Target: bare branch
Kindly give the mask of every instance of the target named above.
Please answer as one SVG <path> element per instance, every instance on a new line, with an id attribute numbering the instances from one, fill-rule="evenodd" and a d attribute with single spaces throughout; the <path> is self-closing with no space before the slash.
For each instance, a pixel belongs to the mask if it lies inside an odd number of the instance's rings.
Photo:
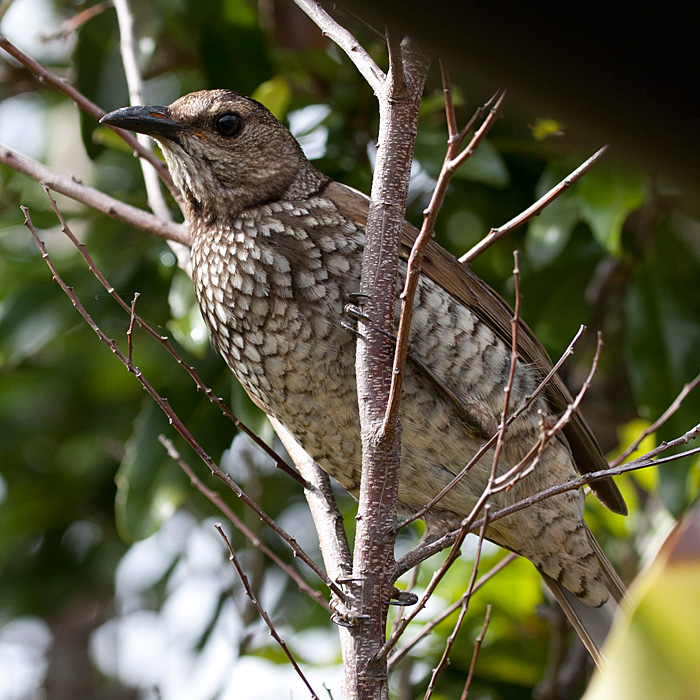
<path id="1" fill-rule="evenodd" d="M 508 424 L 508 415 L 513 384 L 518 357 L 518 333 L 520 322 L 520 308 L 521 304 L 519 259 L 518 251 L 514 251 L 514 265 L 513 274 L 515 285 L 515 304 L 513 316 L 511 321 L 512 333 L 509 374 L 504 393 L 504 403 L 494 453 L 491 472 L 485 491 L 490 495 L 496 481 L 498 465 L 505 440 L 505 436 Z"/>
<path id="2" fill-rule="evenodd" d="M 189 478 L 192 485 L 218 509 L 251 544 L 262 552 L 282 569 L 289 578 L 295 582 L 300 590 L 326 609 L 330 610 L 330 606 L 327 600 L 320 592 L 313 589 L 296 570 L 283 560 L 272 550 L 239 518 L 220 494 L 206 486 L 204 482 L 196 476 L 195 472 L 179 453 L 171 440 L 160 434 L 158 440 L 165 448 L 170 458 L 177 463 L 182 470 Z"/>
<path id="3" fill-rule="evenodd" d="M 680 407 L 685 398 L 700 382 L 700 373 L 692 381 L 684 385 L 683 389 L 665 412 L 650 426 L 644 430 L 642 432 L 625 451 L 612 462 L 610 466 L 614 467 L 620 464 L 630 455 L 635 452 L 644 439 L 658 430 Z"/>
<path id="4" fill-rule="evenodd" d="M 457 155 L 448 162 L 446 166 L 449 173 L 453 173 L 471 157 L 472 157 L 479 145 L 501 115 L 501 109 L 505 95 L 505 91 L 501 91 L 492 107 L 490 107 L 488 115 L 480 127 L 474 134 L 468 145 Z M 468 129 L 465 128 L 458 143 L 465 137 Z"/>
<path id="5" fill-rule="evenodd" d="M 559 494 L 580 488 L 594 482 L 617 476 L 632 471 L 652 467 L 686 458 L 700 453 L 700 447 L 695 448 L 661 458 L 657 457 L 664 452 L 684 444 L 700 436 L 700 424 L 698 424 L 683 435 L 673 440 L 663 443 L 640 458 L 619 466 L 588 473 L 566 482 L 548 488 L 497 511 L 488 517 L 491 523 Z M 461 529 L 447 534 L 440 538 L 413 550 L 397 561 L 396 567 L 398 575 L 403 574 L 418 563 L 452 545 L 463 534 Z M 470 525 L 470 532 L 475 532 L 482 526 L 483 518 Z"/>
<path id="6" fill-rule="evenodd" d="M 92 116 L 98 121 L 104 115 L 105 111 L 68 83 L 25 54 L 11 43 L 5 36 L 0 34 L 0 47 L 12 56 L 29 70 L 40 81 L 51 85 L 68 96 L 81 109 Z M 149 161 L 157 171 L 160 176 L 177 201 L 180 195 L 167 169 L 166 165 L 151 152 L 146 151 L 132 134 L 124 130 L 115 128 L 114 131 L 141 157 Z"/>
<path id="7" fill-rule="evenodd" d="M 446 119 L 448 130 L 448 146 L 458 138 L 458 129 L 456 115 L 452 98 L 452 85 L 449 70 L 444 62 L 440 60 L 441 79 L 442 79 L 444 99 L 445 105 Z"/>
<path id="8" fill-rule="evenodd" d="M 136 303 L 140 294 L 139 292 L 135 292 L 134 296 L 131 303 L 130 312 L 130 320 L 127 332 L 128 352 L 127 358 L 129 363 L 132 364 L 133 348 L 133 333 L 136 315 L 135 310 Z"/>
<path id="9" fill-rule="evenodd" d="M 687 450 L 683 452 L 660 458 L 657 457 L 664 452 L 693 440 L 700 436 L 700 423 L 683 435 L 673 440 L 663 443 L 643 456 L 625 464 L 594 472 L 590 472 L 562 484 L 553 486 L 530 496 L 516 503 L 499 510 L 489 518 L 490 523 L 497 520 L 559 494 L 582 487 L 591 483 L 633 471 L 676 461 L 700 453 L 700 447 Z M 441 548 L 448 546 L 453 539 L 450 535 L 450 541 Z M 481 521 L 474 523 L 473 528 L 477 527 Z"/>
<path id="10" fill-rule="evenodd" d="M 285 447 L 306 481 L 305 495 L 310 508 L 319 537 L 319 542 L 327 573 L 334 580 L 349 576 L 352 570 L 352 560 L 351 551 L 343 525 L 343 518 L 337 506 L 328 475 L 300 446 L 293 437 L 277 419 L 270 415 L 270 421 Z"/>
<path id="11" fill-rule="evenodd" d="M 74 33 L 90 20 L 106 11 L 114 6 L 113 0 L 104 0 L 77 13 L 62 23 L 59 31 L 46 37 L 46 40 L 65 39 Z"/>
<path id="12" fill-rule="evenodd" d="M 520 556 L 510 552 L 496 565 L 488 572 L 478 579 L 472 590 L 465 591 L 460 598 L 445 609 L 437 616 L 423 627 L 414 637 L 391 656 L 389 660 L 389 667 L 391 671 L 407 654 L 410 650 L 433 631 L 437 626 L 454 612 L 461 607 L 465 598 L 472 595 L 503 569 Z"/>
<path id="13" fill-rule="evenodd" d="M 488 507 L 486 513 L 482 527 L 480 531 L 479 538 L 471 575 L 466 595 L 462 597 L 462 603 L 460 612 L 453 628 L 452 633 L 448 636 L 442 656 L 438 664 L 433 671 L 425 696 L 425 700 L 429 700 L 432 695 L 437 679 L 439 675 L 448 663 L 449 655 L 459 630 L 465 618 L 473 592 L 479 565 L 484 537 L 488 520 Z"/>
<path id="14" fill-rule="evenodd" d="M 492 229 L 486 236 L 459 259 L 461 263 L 468 265 L 489 247 L 508 234 L 539 214 L 547 206 L 597 164 L 609 149 L 606 144 L 587 160 L 527 209 L 500 227 Z"/>
<path id="15" fill-rule="evenodd" d="M 472 681 L 476 663 L 481 646 L 490 622 L 490 617 L 492 606 L 487 604 L 484 622 L 481 630 L 475 641 L 474 650 L 467 679 L 460 700 L 466 700 L 470 686 Z"/>
<path id="16" fill-rule="evenodd" d="M 186 225 L 163 221 L 150 213 L 117 200 L 64 174 L 58 172 L 8 148 L 0 145 L 0 161 L 9 167 L 38 182 L 44 183 L 53 190 L 60 193 L 112 218 L 151 234 L 167 240 L 189 245 L 189 237 Z"/>
<path id="17" fill-rule="evenodd" d="M 143 104 L 141 76 L 137 58 L 133 29 L 133 16 L 129 4 L 129 0 L 113 0 L 116 11 L 120 34 L 120 50 L 129 92 L 130 104 L 135 105 Z M 140 163 L 146 189 L 149 206 L 158 217 L 164 220 L 172 220 L 171 215 L 160 188 L 158 172 L 141 159 Z M 140 145 L 149 153 L 153 153 L 151 138 L 139 133 L 136 137 Z"/>
<path id="18" fill-rule="evenodd" d="M 286 643 L 281 637 L 277 631 L 268 614 L 260 604 L 253 592 L 247 577 L 240 564 L 230 541 L 224 532 L 222 526 L 216 522 L 215 527 L 223 539 L 229 551 L 229 560 L 233 565 L 244 587 L 246 594 L 252 602 L 258 612 L 268 627 L 271 635 L 280 646 L 295 670 L 311 694 L 311 697 L 315 700 L 320 700 L 291 653 Z"/>
<path id="19" fill-rule="evenodd" d="M 382 427 L 382 434 L 386 436 L 396 423 L 399 410 L 404 371 L 408 352 L 409 339 L 415 296 L 420 278 L 422 261 L 428 244 L 433 235 L 434 226 L 449 183 L 456 169 L 454 165 L 462 138 L 456 136 L 456 122 L 451 100 L 451 92 L 448 72 L 442 67 L 448 127 L 448 147 L 438 179 L 429 204 L 424 213 L 423 224 L 412 248 L 408 261 L 404 288 L 401 294 L 401 307 L 394 354 L 391 389 Z M 504 94 L 500 94 L 483 125 L 466 150 L 472 153 L 478 144 L 491 127 L 499 113 Z M 463 131 L 463 137 L 486 109 L 479 108 Z"/>
<path id="20" fill-rule="evenodd" d="M 377 96 L 381 91 L 386 77 L 384 73 L 352 34 L 338 23 L 314 0 L 294 0 L 297 5 L 313 20 L 322 31 L 326 35 L 344 51 L 373 90 Z"/>

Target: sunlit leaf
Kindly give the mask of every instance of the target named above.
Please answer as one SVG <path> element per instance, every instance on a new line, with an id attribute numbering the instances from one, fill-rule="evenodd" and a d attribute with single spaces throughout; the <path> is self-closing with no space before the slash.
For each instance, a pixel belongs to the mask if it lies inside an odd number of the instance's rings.
<path id="1" fill-rule="evenodd" d="M 267 107 L 278 119 L 283 121 L 288 110 L 292 96 L 290 87 L 287 81 L 281 76 L 276 76 L 258 86 L 251 96 L 252 98 L 257 100 Z"/>

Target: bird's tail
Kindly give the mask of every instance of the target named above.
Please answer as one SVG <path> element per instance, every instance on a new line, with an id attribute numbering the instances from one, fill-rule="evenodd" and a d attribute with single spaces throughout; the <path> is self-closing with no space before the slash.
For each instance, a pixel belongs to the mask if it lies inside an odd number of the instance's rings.
<path id="1" fill-rule="evenodd" d="M 610 596 L 604 604 L 596 608 L 587 605 L 571 592 L 564 588 L 555 580 L 545 574 L 542 574 L 544 581 L 564 611 L 570 622 L 599 667 L 604 668 L 606 664 L 602 648 L 615 619 L 620 613 L 620 604 L 628 595 L 624 584 L 605 555 L 590 531 L 586 528 L 592 547 L 600 562 L 608 585 Z"/>

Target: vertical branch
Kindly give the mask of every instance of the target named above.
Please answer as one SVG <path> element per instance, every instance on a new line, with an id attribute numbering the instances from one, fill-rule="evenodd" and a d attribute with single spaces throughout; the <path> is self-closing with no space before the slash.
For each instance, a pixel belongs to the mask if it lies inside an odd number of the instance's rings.
<path id="1" fill-rule="evenodd" d="M 400 429 L 383 431 L 382 426 L 391 386 L 393 343 L 385 333 L 393 333 L 395 289 L 401 229 L 403 225 L 412 156 L 422 89 L 429 64 L 427 57 L 408 39 L 400 43 L 389 36 L 390 70 L 379 94 L 380 123 L 377 158 L 368 215 L 360 292 L 364 301 L 363 313 L 369 320 L 361 319 L 358 324 L 356 370 L 362 441 L 362 472 L 355 543 L 353 576 L 349 586 L 351 607 L 363 617 L 349 632 L 349 654 L 346 658 L 344 688 L 345 698 L 388 698 L 386 657 L 376 658 L 385 638 L 387 606 L 394 582 L 394 545 L 400 451 Z"/>
<path id="2" fill-rule="evenodd" d="M 130 105 L 143 104 L 141 75 L 138 64 L 137 52 L 133 30 L 134 25 L 133 16 L 128 0 L 114 0 L 120 33 L 120 50 L 129 92 Z M 158 176 L 154 169 L 142 160 L 140 162 L 150 208 L 159 218 L 168 221 L 172 219 L 161 190 Z M 152 138 L 139 133 L 136 138 L 145 150 L 152 152 Z"/>

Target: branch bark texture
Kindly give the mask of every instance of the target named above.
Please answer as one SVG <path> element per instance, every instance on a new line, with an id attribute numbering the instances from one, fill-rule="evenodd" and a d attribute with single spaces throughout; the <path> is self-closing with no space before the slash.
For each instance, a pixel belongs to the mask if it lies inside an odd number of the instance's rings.
<path id="1" fill-rule="evenodd" d="M 400 234 L 403 223 L 421 95 L 429 63 L 427 57 L 408 39 L 399 44 L 390 37 L 390 71 L 379 93 L 380 122 L 378 151 L 367 226 L 360 295 L 364 313 L 370 320 L 359 321 L 356 369 L 363 451 L 362 478 L 357 519 L 353 573 L 348 599 L 352 609 L 358 613 L 358 622 L 341 635 L 345 663 L 344 698 L 348 700 L 378 700 L 388 698 L 386 658 L 377 658 L 385 638 L 387 606 L 394 582 L 394 546 L 400 453 L 400 428 L 383 430 L 391 383 L 394 342 L 387 334 L 394 332 L 394 308 Z"/>

